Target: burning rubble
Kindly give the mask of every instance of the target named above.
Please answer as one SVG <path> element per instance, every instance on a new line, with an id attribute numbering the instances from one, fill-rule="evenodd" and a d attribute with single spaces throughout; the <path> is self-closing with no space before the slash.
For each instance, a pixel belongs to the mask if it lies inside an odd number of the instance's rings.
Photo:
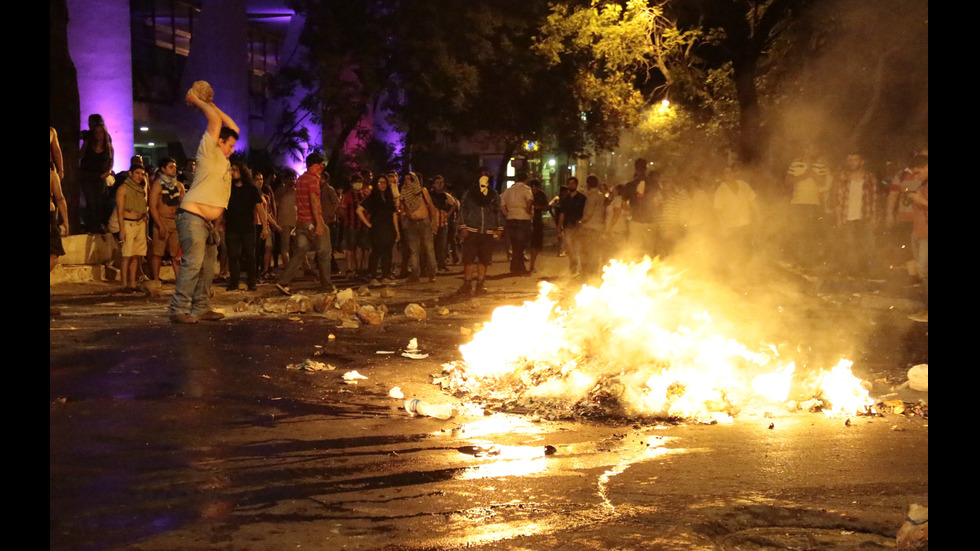
<path id="1" fill-rule="evenodd" d="M 583 285 L 568 301 L 556 286 L 542 281 L 537 299 L 518 306 L 500 306 L 469 342 L 461 346 L 462 360 L 446 363 L 434 382 L 455 395 L 486 402 L 503 411 L 535 413 L 548 418 L 605 417 L 640 419 L 686 420 L 707 423 L 731 421 L 742 410 L 821 411 L 830 416 L 874 414 L 875 401 L 869 394 L 870 385 L 853 375 L 850 361 L 842 357 L 836 365 L 799 370 L 792 358 L 782 357 L 777 346 L 761 343 L 753 348 L 728 335 L 737 333 L 738 322 L 728 321 L 710 312 L 713 301 L 700 282 L 684 280 L 683 273 L 655 259 L 646 258 L 640 262 L 613 261 L 604 268 L 600 286 Z"/>

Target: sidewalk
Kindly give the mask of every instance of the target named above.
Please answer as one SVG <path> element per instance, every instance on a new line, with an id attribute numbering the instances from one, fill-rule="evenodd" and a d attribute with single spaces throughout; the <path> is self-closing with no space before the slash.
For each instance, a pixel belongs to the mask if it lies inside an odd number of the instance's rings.
<path id="1" fill-rule="evenodd" d="M 839 277 L 835 274 L 805 274 L 783 263 L 778 263 L 787 278 L 795 280 L 802 293 L 821 298 L 835 305 L 845 304 L 873 310 L 893 310 L 906 316 L 927 309 L 921 298 L 921 290 L 913 285 L 904 269 L 883 270 L 884 274 L 877 279 L 857 280 Z M 102 235 L 77 235 L 65 239 L 66 254 L 50 274 L 50 292 L 53 297 L 101 294 L 112 294 L 119 290 L 118 261 L 118 244 Z M 509 266 L 503 242 L 498 245 L 493 264 L 488 268 L 486 284 L 490 292 L 489 296 L 509 301 L 520 296 L 534 297 L 541 281 L 545 280 L 562 286 L 570 284 L 577 288 L 585 281 L 570 279 L 567 257 L 559 257 L 553 226 L 546 223 L 545 247 L 538 257 L 535 273 L 526 277 L 509 277 Z M 429 301 L 452 294 L 462 284 L 462 265 L 456 265 L 437 275 L 436 282 L 429 284 L 424 277 L 420 283 L 407 284 L 399 279 L 394 287 L 399 300 Z M 223 281 L 217 279 L 213 286 L 216 307 L 230 307 L 245 299 L 283 296 L 275 289 L 274 281 L 260 281 L 256 291 L 249 293 L 244 291 L 226 292 Z M 168 262 L 164 262 L 161 271 L 162 287 L 147 290 L 151 297 L 168 300 L 173 290 L 174 273 Z M 314 275 L 301 275 L 290 286 L 292 291 L 314 293 L 318 283 Z M 333 276 L 333 283 L 340 290 L 347 288 L 357 289 L 368 283 L 362 280 L 349 281 L 340 276 L 342 272 Z M 337 262 L 343 265 L 343 259 L 336 253 Z M 379 288 L 371 288 L 373 294 L 378 295 Z"/>

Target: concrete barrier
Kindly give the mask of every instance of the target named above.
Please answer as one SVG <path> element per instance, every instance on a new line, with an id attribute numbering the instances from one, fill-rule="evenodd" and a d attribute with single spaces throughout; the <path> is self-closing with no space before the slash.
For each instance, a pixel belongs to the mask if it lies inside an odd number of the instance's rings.
<path id="1" fill-rule="evenodd" d="M 111 233 L 104 234 L 81 234 L 68 236 L 61 240 L 66 254 L 59 258 L 59 263 L 67 265 L 95 265 L 118 264 L 121 259 L 121 246 Z"/>

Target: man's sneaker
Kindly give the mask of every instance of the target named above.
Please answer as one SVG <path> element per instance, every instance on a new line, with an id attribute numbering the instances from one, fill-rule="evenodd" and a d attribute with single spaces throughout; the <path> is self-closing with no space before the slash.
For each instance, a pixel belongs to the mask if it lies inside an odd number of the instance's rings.
<path id="1" fill-rule="evenodd" d="M 225 316 L 224 314 L 213 310 L 209 310 L 209 311 L 202 314 L 197 317 L 201 320 L 210 321 L 214 321 L 219 320 L 224 318 Z"/>
<path id="2" fill-rule="evenodd" d="M 287 287 L 280 283 L 276 283 L 275 285 L 276 289 L 280 291 L 283 294 L 288 296 L 292 295 L 292 294 L 288 287 Z"/>
<path id="3" fill-rule="evenodd" d="M 465 281 L 462 285 L 457 291 L 457 295 L 468 296 L 471 294 L 471 284 L 469 281 Z"/>
<path id="4" fill-rule="evenodd" d="M 320 293 L 336 293 L 337 291 L 336 287 L 333 285 L 329 285 L 327 286 L 322 286 L 318 288 L 317 292 Z"/>
<path id="5" fill-rule="evenodd" d="M 191 324 L 198 323 L 199 319 L 198 317 L 190 314 L 185 314 L 174 314 L 170 315 L 170 321 L 174 323 L 185 324 Z"/>
<path id="6" fill-rule="evenodd" d="M 474 293 L 476 295 L 484 295 L 488 293 L 488 289 L 487 288 L 482 281 L 478 281 L 475 288 Z"/>
<path id="7" fill-rule="evenodd" d="M 919 322 L 928 323 L 928 311 L 925 311 L 917 313 L 908 316 L 908 318 L 914 321 Z"/>

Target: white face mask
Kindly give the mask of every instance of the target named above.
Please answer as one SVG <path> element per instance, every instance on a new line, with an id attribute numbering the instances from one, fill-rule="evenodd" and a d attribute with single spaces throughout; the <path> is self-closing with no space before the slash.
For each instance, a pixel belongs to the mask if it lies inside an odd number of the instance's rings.
<path id="1" fill-rule="evenodd" d="M 362 183 L 354 183 L 353 185 L 353 189 L 356 191 L 358 191 L 362 189 L 363 185 Z"/>
<path id="2" fill-rule="evenodd" d="M 479 181 L 480 191 L 485 195 L 489 194 L 488 193 L 488 177 L 485 176 L 481 176 Z"/>

